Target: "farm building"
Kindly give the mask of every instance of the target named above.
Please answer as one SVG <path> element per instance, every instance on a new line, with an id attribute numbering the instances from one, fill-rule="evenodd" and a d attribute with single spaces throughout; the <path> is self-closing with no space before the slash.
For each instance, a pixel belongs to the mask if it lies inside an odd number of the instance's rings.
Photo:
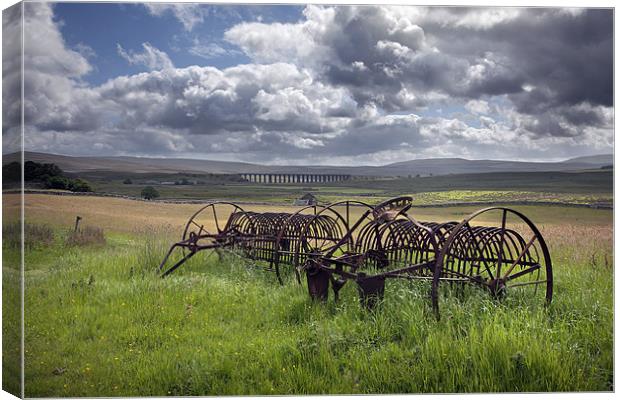
<path id="1" fill-rule="evenodd" d="M 307 193 L 302 196 L 294 201 L 294 205 L 300 206 L 315 205 L 317 204 L 317 200 L 315 196 L 310 193 Z"/>

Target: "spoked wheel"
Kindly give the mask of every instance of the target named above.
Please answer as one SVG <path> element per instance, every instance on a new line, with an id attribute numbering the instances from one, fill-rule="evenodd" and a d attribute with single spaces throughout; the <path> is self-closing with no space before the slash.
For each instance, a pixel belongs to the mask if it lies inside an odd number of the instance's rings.
<path id="1" fill-rule="evenodd" d="M 224 233 L 233 228 L 240 223 L 239 219 L 243 217 L 244 210 L 235 204 L 226 202 L 214 202 L 206 205 L 197 211 L 188 221 L 183 232 L 182 240 L 184 241 L 194 237 L 199 237 L 199 245 L 214 245 L 224 240 Z"/>
<path id="2" fill-rule="evenodd" d="M 448 282 L 465 284 L 469 283 L 482 287 L 495 298 L 516 297 L 528 301 L 541 297 L 547 305 L 551 301 L 553 289 L 552 265 L 548 248 L 539 230 L 527 217 L 515 210 L 501 207 L 492 207 L 475 212 L 451 230 L 441 249 L 434 272 L 432 290 L 432 300 L 434 312 L 439 316 L 438 295 L 439 285 L 443 282 Z"/>

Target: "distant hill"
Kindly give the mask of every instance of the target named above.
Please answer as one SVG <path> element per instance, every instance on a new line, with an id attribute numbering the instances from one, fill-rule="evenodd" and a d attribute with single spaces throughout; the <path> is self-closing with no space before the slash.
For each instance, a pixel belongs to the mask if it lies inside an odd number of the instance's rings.
<path id="1" fill-rule="evenodd" d="M 569 159 L 564 162 L 579 163 L 585 163 L 599 165 L 613 165 L 614 161 L 612 154 L 603 154 L 597 155 L 578 157 Z"/>
<path id="2" fill-rule="evenodd" d="M 346 174 L 362 176 L 419 176 L 473 173 L 506 172 L 577 171 L 587 169 L 596 169 L 605 166 L 613 165 L 613 156 L 609 154 L 574 158 L 561 162 L 527 162 L 492 160 L 470 160 L 459 158 L 444 158 L 422 159 L 394 163 L 382 166 L 358 166 L 354 167 L 336 166 L 275 166 L 246 163 L 190 159 L 131 157 L 79 157 L 33 152 L 25 152 L 25 159 L 43 163 L 55 163 L 65 171 L 75 173 L 93 171 L 152 173 L 175 173 L 179 172 L 224 174 L 241 173 L 304 173 L 327 174 Z M 18 153 L 3 155 L 3 164 L 20 159 Z"/>
<path id="3" fill-rule="evenodd" d="M 439 175 L 470 173 L 513 172 L 569 171 L 597 168 L 607 165 L 613 165 L 613 155 L 600 155 L 598 156 L 581 157 L 560 162 L 527 162 L 492 160 L 470 160 L 459 158 L 423 159 L 395 163 L 380 167 L 382 171 L 391 175 L 407 175 L 411 174 L 430 175 L 428 174 Z"/>

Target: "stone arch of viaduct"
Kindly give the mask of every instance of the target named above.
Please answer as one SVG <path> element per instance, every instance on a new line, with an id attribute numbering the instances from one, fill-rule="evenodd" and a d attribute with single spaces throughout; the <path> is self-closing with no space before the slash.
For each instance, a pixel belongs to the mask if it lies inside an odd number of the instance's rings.
<path id="1" fill-rule="evenodd" d="M 336 174 L 299 174 L 277 173 L 241 173 L 240 176 L 245 180 L 249 182 L 272 184 L 287 183 L 324 183 L 339 182 L 349 180 L 351 176 L 350 175 Z"/>

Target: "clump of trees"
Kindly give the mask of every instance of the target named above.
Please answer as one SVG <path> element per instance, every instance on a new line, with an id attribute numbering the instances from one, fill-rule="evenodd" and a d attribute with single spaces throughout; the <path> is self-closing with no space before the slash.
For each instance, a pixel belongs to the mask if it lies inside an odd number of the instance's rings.
<path id="1" fill-rule="evenodd" d="M 65 176 L 61 168 L 52 163 L 39 163 L 27 160 L 24 164 L 24 182 L 33 182 L 42 184 L 44 188 L 67 190 L 75 192 L 91 192 L 92 188 L 87 181 L 77 178 L 69 178 Z M 21 166 L 19 162 L 11 162 L 3 166 L 3 179 L 8 182 L 20 182 L 21 178 Z"/>
<path id="2" fill-rule="evenodd" d="M 50 178 L 46 182 L 47 188 L 66 190 L 69 190 L 73 192 L 90 192 L 93 190 L 87 182 L 79 178 L 73 179 L 68 178 L 61 176 L 55 176 Z"/>
<path id="3" fill-rule="evenodd" d="M 141 197 L 147 200 L 151 200 L 160 197 L 159 193 L 156 189 L 151 186 L 147 186 L 142 189 L 141 193 Z"/>

